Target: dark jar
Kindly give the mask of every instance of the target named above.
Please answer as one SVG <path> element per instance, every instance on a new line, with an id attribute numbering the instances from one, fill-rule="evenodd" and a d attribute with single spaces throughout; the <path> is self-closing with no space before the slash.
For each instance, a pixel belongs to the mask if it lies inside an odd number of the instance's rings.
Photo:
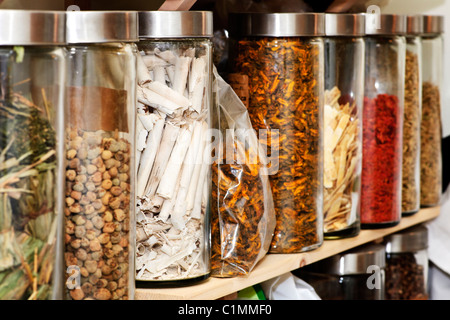
<path id="1" fill-rule="evenodd" d="M 424 300 L 428 299 L 427 281 L 428 273 L 428 231 L 425 226 L 421 225 L 413 227 L 391 235 L 385 238 L 386 252 L 386 265 L 385 274 L 386 278 L 385 285 L 385 300 Z"/>
<path id="2" fill-rule="evenodd" d="M 350 250 L 293 271 L 294 274 L 308 283 L 312 286 L 320 298 L 324 300 L 383 300 L 385 287 L 385 249 L 383 245 L 375 244 L 368 244 Z"/>
<path id="3" fill-rule="evenodd" d="M 361 228 L 380 228 L 392 226 L 399 224 L 401 217 L 402 161 L 402 135 L 404 95 L 405 57 L 406 41 L 403 35 L 406 29 L 406 16 L 390 15 L 375 16 L 371 14 L 366 14 L 366 35 L 365 42 L 366 46 L 365 61 L 365 94 L 363 112 L 363 146 L 361 186 Z M 380 29 L 376 24 L 376 18 L 380 18 Z"/>

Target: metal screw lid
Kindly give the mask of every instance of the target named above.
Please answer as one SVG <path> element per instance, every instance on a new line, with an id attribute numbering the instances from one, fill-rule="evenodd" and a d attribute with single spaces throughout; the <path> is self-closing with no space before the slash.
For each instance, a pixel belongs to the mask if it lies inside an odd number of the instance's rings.
<path id="1" fill-rule="evenodd" d="M 117 42 L 134 42 L 138 41 L 138 22 L 137 11 L 70 11 L 66 13 L 67 17 L 66 24 L 66 37 L 67 43 L 94 43 Z"/>
<path id="2" fill-rule="evenodd" d="M 0 45 L 58 45 L 65 44 L 65 12 L 59 11 L 18 10 L 0 10 Z"/>
<path id="3" fill-rule="evenodd" d="M 315 263 L 314 271 L 319 272 L 343 276 L 343 275 L 362 274 L 368 274 L 367 268 L 374 265 L 384 269 L 385 265 L 385 246 L 378 244 L 367 244 L 335 255 Z"/>
<path id="4" fill-rule="evenodd" d="M 418 35 L 422 33 L 423 31 L 423 17 L 420 15 L 411 15 L 413 16 L 408 16 L 406 17 L 407 21 L 407 28 L 406 33 L 409 35 Z"/>
<path id="5" fill-rule="evenodd" d="M 402 35 L 406 33 L 407 24 L 406 15 L 382 14 L 374 14 L 364 13 L 365 17 L 365 29 L 366 35 Z"/>
<path id="6" fill-rule="evenodd" d="M 213 37 L 213 17 L 212 12 L 206 11 L 142 11 L 138 13 L 139 25 L 139 36 L 141 39 L 150 38 L 173 38 L 196 37 Z"/>
<path id="7" fill-rule="evenodd" d="M 426 34 L 436 34 L 443 33 L 444 31 L 444 16 L 434 15 L 426 15 L 424 16 L 423 17 L 423 33 Z"/>
<path id="8" fill-rule="evenodd" d="M 362 14 L 350 14 L 330 13 L 326 13 L 325 16 L 325 36 L 361 36 L 365 35 L 365 16 Z"/>
<path id="9" fill-rule="evenodd" d="M 428 231 L 426 227 L 420 225 L 415 227 L 409 228 L 391 235 L 385 238 L 386 252 L 390 253 L 415 252 L 426 249 L 428 246 Z"/>
<path id="10" fill-rule="evenodd" d="M 231 13 L 229 17 L 230 33 L 241 36 L 257 36 L 280 37 L 315 36 L 325 36 L 325 14 L 321 13 Z"/>

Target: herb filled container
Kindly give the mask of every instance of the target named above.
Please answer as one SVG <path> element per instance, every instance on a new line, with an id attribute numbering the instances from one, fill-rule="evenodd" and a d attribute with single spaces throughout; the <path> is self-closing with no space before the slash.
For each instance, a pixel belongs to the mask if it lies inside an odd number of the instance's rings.
<path id="1" fill-rule="evenodd" d="M 390 300 L 424 300 L 428 299 L 428 290 L 427 286 L 428 272 L 428 231 L 425 226 L 419 225 L 393 234 L 385 238 L 384 242 L 386 246 L 385 293 L 385 299 Z"/>
<path id="2" fill-rule="evenodd" d="M 212 12 L 188 11 L 173 12 L 158 11 L 154 12 L 139 12 L 139 44 L 138 75 L 137 142 L 136 146 L 137 164 L 136 202 L 137 232 L 136 278 L 138 287 L 175 286 L 196 283 L 210 277 L 210 204 L 211 158 L 208 147 L 210 142 L 210 122 L 212 91 Z"/>
<path id="3" fill-rule="evenodd" d="M 324 40 L 325 54 L 325 91 L 324 114 L 324 197 L 324 239 L 335 239 L 356 236 L 360 230 L 360 183 L 361 165 L 362 109 L 364 98 L 364 42 L 363 37 L 365 33 L 364 14 L 325 14 L 325 36 Z"/>
<path id="4" fill-rule="evenodd" d="M 235 88 L 248 110 L 251 121 L 270 162 L 269 177 L 271 184 L 277 223 L 269 253 L 292 253 L 313 250 L 323 243 L 323 166 L 322 159 L 323 133 L 323 98 L 324 64 L 323 55 L 324 15 L 308 13 L 248 13 L 229 15 L 233 28 L 230 32 L 231 43 L 229 84 Z"/>
<path id="5" fill-rule="evenodd" d="M 422 62 L 422 43 L 420 35 L 422 31 L 423 19 L 419 14 L 415 16 L 407 16 L 407 31 L 405 35 L 406 42 L 405 78 L 403 138 L 402 177 L 402 216 L 408 216 L 418 212 L 420 205 L 420 137 L 422 94 L 422 70 L 421 66 Z"/>
<path id="6" fill-rule="evenodd" d="M 66 143 L 65 198 L 65 243 L 66 299 L 117 300 L 134 299 L 134 189 L 134 125 L 136 102 L 136 65 L 137 49 L 135 43 L 138 39 L 137 12 L 67 11 L 68 70 L 65 139 Z"/>
<path id="7" fill-rule="evenodd" d="M 367 244 L 361 246 L 309 265 L 296 270 L 293 273 L 312 286 L 321 299 L 326 300 L 384 300 L 385 294 L 385 268 L 386 264 L 385 247 L 379 244 Z"/>
<path id="8" fill-rule="evenodd" d="M 400 15 L 384 15 L 365 14 L 366 18 L 365 57 L 365 92 L 363 112 L 363 132 L 361 190 L 361 228 L 382 228 L 396 225 L 400 222 L 401 216 L 402 168 L 402 137 L 405 73 L 405 59 L 406 41 L 404 35 L 406 28 L 406 16 Z"/>
<path id="9" fill-rule="evenodd" d="M 441 112 L 443 56 L 443 39 L 442 34 L 444 30 L 444 20 L 443 16 L 423 16 L 422 53 L 422 110 L 421 133 L 421 143 L 420 202 L 421 207 L 429 207 L 439 205 L 441 200 L 442 188 L 442 164 L 441 143 L 442 135 Z"/>
<path id="10" fill-rule="evenodd" d="M 45 300 L 61 298 L 62 282 L 59 281 L 60 249 L 59 232 L 62 225 L 62 202 L 59 192 L 62 183 L 63 155 L 61 146 L 64 88 L 66 66 L 64 13 L 47 11 L 0 10 L 0 191 L 0 300 Z"/>

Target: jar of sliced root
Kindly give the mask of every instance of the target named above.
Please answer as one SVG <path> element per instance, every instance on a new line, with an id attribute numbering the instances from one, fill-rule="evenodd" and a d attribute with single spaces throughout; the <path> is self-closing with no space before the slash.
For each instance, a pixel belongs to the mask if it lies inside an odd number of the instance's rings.
<path id="1" fill-rule="evenodd" d="M 208 158 L 208 143 L 211 90 L 212 46 L 210 38 L 212 34 L 212 12 L 191 11 L 187 12 L 159 12 L 140 12 L 138 71 L 138 94 L 136 146 L 137 180 L 136 189 L 136 274 L 137 286 L 181 285 L 206 279 L 210 273 L 209 212 L 210 176 L 210 162 Z"/>
<path id="2" fill-rule="evenodd" d="M 64 248 L 66 275 L 66 298 L 77 300 L 87 299 L 105 300 L 134 299 L 134 199 L 132 195 L 134 183 L 134 125 L 136 102 L 136 86 L 135 82 L 137 49 L 135 43 L 137 39 L 137 12 L 127 12 L 68 12 L 67 25 L 69 59 L 67 92 L 65 149 L 66 155 L 65 186 L 65 221 Z M 100 29 L 103 24 L 106 28 Z"/>
<path id="3" fill-rule="evenodd" d="M 363 37 L 365 33 L 364 14 L 325 14 L 325 35 L 324 41 L 325 53 L 325 94 L 324 119 L 324 239 L 333 239 L 356 236 L 360 230 L 360 208 L 362 145 L 362 110 L 364 98 L 364 42 Z"/>

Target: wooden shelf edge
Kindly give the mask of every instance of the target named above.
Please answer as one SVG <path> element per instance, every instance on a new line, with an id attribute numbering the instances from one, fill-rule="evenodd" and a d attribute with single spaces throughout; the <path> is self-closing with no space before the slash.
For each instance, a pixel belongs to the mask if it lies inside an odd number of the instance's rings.
<path id="1" fill-rule="evenodd" d="M 153 289 L 136 289 L 135 299 L 140 300 L 211 300 L 216 299 L 291 271 L 303 266 L 323 259 L 358 246 L 378 239 L 390 234 L 433 219 L 439 215 L 440 211 L 440 207 L 422 209 L 412 216 L 402 218 L 399 224 L 393 227 L 380 229 L 362 230 L 358 236 L 351 238 L 336 240 L 325 240 L 320 248 L 307 252 L 295 254 L 267 254 L 258 264 L 247 277 L 228 278 L 222 279 L 212 277 L 201 283 L 185 287 Z"/>

